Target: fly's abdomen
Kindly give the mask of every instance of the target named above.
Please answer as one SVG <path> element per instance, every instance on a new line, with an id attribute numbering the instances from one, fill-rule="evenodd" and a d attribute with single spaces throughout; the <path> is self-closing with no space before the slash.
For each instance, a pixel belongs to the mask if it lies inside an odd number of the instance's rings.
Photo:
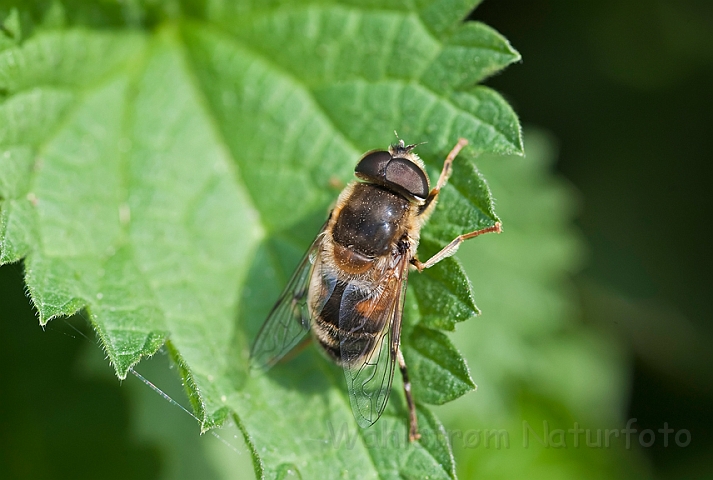
<path id="1" fill-rule="evenodd" d="M 375 321 L 368 310 L 360 309 L 360 305 L 366 306 L 369 302 L 369 298 L 349 284 L 338 282 L 320 312 L 314 316 L 313 332 L 319 344 L 332 360 L 341 365 L 355 363 L 367 356 L 374 350 L 383 328 L 383 321 Z"/>

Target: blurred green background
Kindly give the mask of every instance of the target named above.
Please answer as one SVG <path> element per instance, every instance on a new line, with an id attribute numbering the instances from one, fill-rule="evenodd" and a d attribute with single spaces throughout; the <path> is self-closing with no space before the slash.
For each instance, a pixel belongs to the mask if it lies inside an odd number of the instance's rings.
<path id="1" fill-rule="evenodd" d="M 585 237 L 588 259 L 576 279 L 585 324 L 613 334 L 624 343 L 629 379 L 625 418 L 637 418 L 638 429 L 683 428 L 691 430 L 691 444 L 684 448 L 665 448 L 661 441 L 642 451 L 652 476 L 662 478 L 712 478 L 713 380 L 710 348 L 713 311 L 709 298 L 711 262 L 707 222 L 711 217 L 713 202 L 710 192 L 713 168 L 713 92 L 713 3 L 705 1 L 598 1 L 506 0 L 483 2 L 474 16 L 500 30 L 519 50 L 525 60 L 487 83 L 505 94 L 525 124 L 546 127 L 556 139 L 558 149 L 555 170 L 576 186 L 581 200 L 576 222 Z"/>
<path id="2" fill-rule="evenodd" d="M 509 99 L 528 131 L 525 159 L 483 158 L 478 164 L 491 183 L 506 230 L 503 235 L 479 239 L 465 246 L 460 256 L 470 274 L 483 316 L 460 325 L 454 340 L 467 356 L 478 391 L 437 410 L 450 430 L 507 430 L 510 446 L 497 449 L 453 439 L 461 478 L 615 478 L 713 478 L 713 387 L 709 290 L 712 267 L 706 224 L 711 217 L 710 185 L 713 154 L 713 3 L 709 1 L 622 1 L 486 0 L 472 16 L 502 32 L 521 53 L 525 60 L 486 82 Z M 0 428 L 0 470 L 3 478 L 240 478 L 251 475 L 250 461 L 234 429 L 199 437 L 197 422 L 133 377 L 119 384 L 83 319 L 55 320 L 41 330 L 24 293 L 21 264 L 0 267 L 0 373 L 2 421 Z M 634 417 L 636 432 L 631 450 L 615 438 L 611 448 L 575 448 L 569 435 L 566 448 L 545 448 L 532 438 L 529 448 L 523 448 L 523 421 L 541 436 L 544 421 L 552 428 L 622 429 Z M 160 354 L 136 368 L 179 402 L 187 404 L 167 359 Z M 664 428 L 690 431 L 690 445 L 663 444 L 661 433 L 648 449 L 638 443 L 638 432 Z"/>

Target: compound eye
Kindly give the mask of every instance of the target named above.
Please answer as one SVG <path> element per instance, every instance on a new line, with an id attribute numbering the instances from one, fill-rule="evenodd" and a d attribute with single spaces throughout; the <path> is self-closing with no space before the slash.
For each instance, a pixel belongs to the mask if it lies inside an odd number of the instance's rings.
<path id="1" fill-rule="evenodd" d="M 424 171 L 416 164 L 405 158 L 393 158 L 388 164 L 384 173 L 386 182 L 396 185 L 400 187 L 410 194 L 421 199 L 427 198 L 429 191 L 429 187 L 428 180 Z"/>
<path id="2" fill-rule="evenodd" d="M 355 173 L 357 176 L 366 180 L 373 180 L 382 178 L 387 165 L 392 158 L 390 153 L 386 151 L 374 151 L 365 155 L 356 166 Z"/>

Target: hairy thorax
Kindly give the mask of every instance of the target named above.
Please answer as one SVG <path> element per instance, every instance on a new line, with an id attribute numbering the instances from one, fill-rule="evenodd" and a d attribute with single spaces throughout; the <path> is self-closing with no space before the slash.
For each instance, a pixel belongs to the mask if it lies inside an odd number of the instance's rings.
<path id="1" fill-rule="evenodd" d="M 342 205 L 335 208 L 335 218 L 332 236 L 334 247 L 334 260 L 338 267 L 351 274 L 360 274 L 372 267 L 375 260 L 381 257 L 390 255 L 394 247 L 409 227 L 403 223 L 411 207 L 410 202 L 402 196 L 375 185 L 356 183 Z"/>

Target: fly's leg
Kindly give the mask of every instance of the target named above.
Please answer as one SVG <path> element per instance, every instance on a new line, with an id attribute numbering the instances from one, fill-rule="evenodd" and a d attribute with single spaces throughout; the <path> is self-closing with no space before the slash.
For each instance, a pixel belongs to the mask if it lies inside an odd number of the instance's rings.
<path id="1" fill-rule="evenodd" d="M 406 364 L 399 345 L 397 352 L 397 357 L 400 370 L 402 375 L 405 394 L 409 411 L 409 441 L 412 442 L 421 438 L 421 436 L 418 430 L 417 419 L 415 405 L 411 391 L 411 384 L 408 376 Z"/>
<path id="2" fill-rule="evenodd" d="M 468 143 L 467 139 L 461 138 L 449 153 L 446 158 L 440 175 L 436 187 L 431 190 L 424 204 L 420 210 L 419 215 L 425 214 L 427 217 L 435 206 L 436 200 L 440 191 L 447 182 L 451 174 L 453 161 L 459 153 Z"/>
<path id="3" fill-rule="evenodd" d="M 450 176 L 452 169 L 452 164 L 454 160 L 459 153 L 468 143 L 467 139 L 460 138 L 457 143 L 449 153 L 445 159 L 441 174 L 437 183 L 435 190 L 439 191 L 445 185 L 447 181 Z"/>
<path id="4" fill-rule="evenodd" d="M 420 262 L 415 256 L 410 262 L 421 272 L 425 269 L 429 268 L 442 260 L 451 256 L 456 253 L 461 243 L 465 240 L 487 233 L 500 233 L 502 230 L 500 222 L 496 222 L 493 226 L 479 230 L 464 234 L 458 236 L 441 250 L 425 262 Z"/>
<path id="5" fill-rule="evenodd" d="M 496 222 L 493 226 L 479 230 L 464 234 L 458 236 L 439 252 L 423 264 L 415 257 L 410 261 L 420 272 L 427 268 L 431 267 L 442 260 L 453 255 L 457 250 L 463 241 L 478 236 L 482 234 L 494 232 L 499 233 L 502 231 L 500 222 Z M 452 171 L 452 164 L 454 160 L 459 153 L 469 142 L 465 139 L 461 138 L 446 157 L 441 173 L 435 188 L 431 190 L 424 204 L 421 208 L 419 215 L 424 215 L 428 217 L 435 206 L 436 200 L 440 191 L 449 179 Z"/>

